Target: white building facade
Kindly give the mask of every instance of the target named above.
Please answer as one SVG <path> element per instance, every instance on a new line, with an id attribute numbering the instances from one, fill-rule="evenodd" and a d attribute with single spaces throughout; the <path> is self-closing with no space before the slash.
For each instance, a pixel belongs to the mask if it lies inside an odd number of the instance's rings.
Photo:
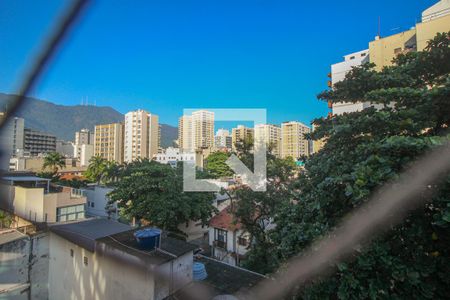
<path id="1" fill-rule="evenodd" d="M 144 110 L 130 111 L 125 116 L 124 139 L 124 161 L 129 162 L 141 158 L 146 158 L 150 159 L 158 153 L 159 143 L 159 117 Z"/>

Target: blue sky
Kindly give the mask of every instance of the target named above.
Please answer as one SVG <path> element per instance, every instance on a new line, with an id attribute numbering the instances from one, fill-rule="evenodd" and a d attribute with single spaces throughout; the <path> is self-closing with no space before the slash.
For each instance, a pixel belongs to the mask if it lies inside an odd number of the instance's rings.
<path id="1" fill-rule="evenodd" d="M 377 33 L 379 15 L 381 19 L 381 32 L 384 36 L 408 29 L 418 21 L 422 10 L 434 4 L 436 0 L 401 1 L 387 0 L 372 2 L 370 6 L 363 1 L 286 1 L 280 0 L 176 1 L 164 0 L 142 1 L 103 1 L 92 2 L 86 13 L 61 50 L 32 95 L 58 104 L 73 105 L 80 104 L 83 97 L 100 106 L 111 106 L 123 113 L 138 108 L 143 108 L 160 115 L 160 122 L 175 125 L 184 108 L 267 108 L 269 123 L 297 120 L 308 123 L 314 118 L 326 115 L 328 111 L 326 104 L 316 100 L 316 95 L 325 89 L 330 65 L 341 60 L 343 55 L 364 49 Z M 26 0 L 0 1 L 0 92 L 13 93 L 27 63 L 38 48 L 41 38 L 45 36 L 55 18 L 68 2 L 52 0 L 40 1 Z"/>

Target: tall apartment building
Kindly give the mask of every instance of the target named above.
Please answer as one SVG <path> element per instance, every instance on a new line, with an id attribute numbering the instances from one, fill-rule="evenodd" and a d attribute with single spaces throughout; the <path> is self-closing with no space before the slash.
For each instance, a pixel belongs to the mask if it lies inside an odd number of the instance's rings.
<path id="1" fill-rule="evenodd" d="M 94 133 L 92 132 L 88 129 L 80 129 L 82 130 L 76 132 L 75 134 L 74 153 L 74 158 L 79 158 L 81 157 L 82 145 L 93 145 L 94 143 Z"/>
<path id="2" fill-rule="evenodd" d="M 109 161 L 114 161 L 118 163 L 123 163 L 124 159 L 124 123 L 113 123 L 111 124 L 96 125 L 95 128 L 94 155 L 99 156 Z"/>
<path id="3" fill-rule="evenodd" d="M 81 129 L 81 130 L 75 133 L 75 144 L 94 144 L 94 133 L 92 132 L 88 129 Z"/>
<path id="4" fill-rule="evenodd" d="M 130 162 L 139 158 L 145 158 L 152 159 L 152 157 L 158 153 L 159 143 L 159 119 L 157 115 L 148 112 L 144 110 L 129 111 L 125 116 L 124 135 L 124 161 Z"/>
<path id="5" fill-rule="evenodd" d="M 339 63 L 333 64 L 331 67 L 331 79 L 329 83 L 329 87 L 334 87 L 335 84 L 345 79 L 346 74 L 351 71 L 353 67 L 357 67 L 369 62 L 370 58 L 369 51 L 368 49 L 349 54 L 344 56 L 344 61 Z M 340 115 L 344 113 L 349 113 L 359 111 L 371 106 L 371 102 L 359 102 L 355 103 L 343 102 L 338 102 L 331 105 L 333 115 Z"/>
<path id="6" fill-rule="evenodd" d="M 33 156 L 40 154 L 44 154 L 54 152 L 56 152 L 56 138 L 54 135 L 42 132 L 28 128 L 24 128 L 24 150 L 29 153 Z"/>
<path id="7" fill-rule="evenodd" d="M 214 147 L 214 113 L 209 111 L 203 110 L 198 111 L 194 111 L 191 115 L 185 115 L 179 118 L 179 134 L 178 139 L 180 148 L 185 151 L 192 151 L 200 149 L 208 149 Z"/>
<path id="8" fill-rule="evenodd" d="M 237 127 L 232 129 L 232 144 L 233 150 L 236 150 L 236 144 L 243 143 L 244 141 L 253 142 L 254 140 L 254 130 L 255 129 L 246 127 L 243 125 L 238 125 Z"/>
<path id="9" fill-rule="evenodd" d="M 312 153 L 316 153 L 322 149 L 326 143 L 325 138 L 321 138 L 323 139 L 311 141 L 312 143 Z M 312 126 L 312 131 L 314 132 L 318 126 L 313 123 Z"/>
<path id="10" fill-rule="evenodd" d="M 193 150 L 193 142 L 192 121 L 192 117 L 187 115 L 183 115 L 183 116 L 179 118 L 178 127 L 178 142 L 179 148 L 186 151 L 189 151 Z"/>
<path id="11" fill-rule="evenodd" d="M 429 8 L 422 12 L 422 22 L 409 30 L 383 38 L 379 36 L 369 43 L 369 49 L 349 54 L 344 57 L 344 61 L 331 66 L 331 79 L 329 83 L 329 87 L 333 87 L 338 82 L 343 80 L 345 76 L 353 67 L 369 62 L 376 64 L 375 70 L 381 71 L 383 67 L 392 65 L 392 60 L 399 54 L 417 51 L 423 51 L 426 46 L 428 41 L 435 37 L 438 32 L 446 32 L 450 31 L 450 0 L 442 0 Z M 333 115 L 337 115 L 359 111 L 371 106 L 379 108 L 383 105 L 373 105 L 369 102 L 347 103 L 343 102 L 335 103 L 329 105 L 332 110 Z"/>
<path id="12" fill-rule="evenodd" d="M 375 63 L 377 70 L 381 70 L 384 66 L 388 66 L 392 65 L 392 60 L 399 54 L 414 51 L 423 51 L 427 45 L 428 41 L 434 38 L 437 33 L 447 32 L 450 31 L 450 0 L 442 0 L 422 12 L 422 17 L 421 22 L 417 24 L 409 30 L 383 38 L 379 36 L 369 43 L 370 58 L 370 62 Z"/>
<path id="13" fill-rule="evenodd" d="M 310 155 L 309 142 L 303 135 L 310 132 L 310 128 L 302 123 L 295 121 L 291 121 L 282 123 L 281 128 L 281 137 L 282 143 L 281 150 L 282 148 L 281 156 L 282 158 L 291 157 L 294 159 L 298 159 L 300 157 L 304 155 Z"/>
<path id="14" fill-rule="evenodd" d="M 220 149 L 230 149 L 231 151 L 232 145 L 232 138 L 230 134 L 229 130 L 223 129 L 218 129 L 215 136 L 215 148 Z"/>
<path id="15" fill-rule="evenodd" d="M 260 144 L 258 143 L 263 143 L 270 149 L 272 154 L 278 157 L 282 156 L 281 155 L 281 128 L 278 126 L 270 124 L 256 124 L 255 129 L 254 135 L 255 145 Z"/>
<path id="16" fill-rule="evenodd" d="M 2 150 L 8 155 L 15 155 L 18 151 L 24 149 L 24 128 L 25 130 L 24 124 L 25 122 L 23 118 L 14 117 L 7 120 L 5 126 L 2 131 L 0 135 Z"/>

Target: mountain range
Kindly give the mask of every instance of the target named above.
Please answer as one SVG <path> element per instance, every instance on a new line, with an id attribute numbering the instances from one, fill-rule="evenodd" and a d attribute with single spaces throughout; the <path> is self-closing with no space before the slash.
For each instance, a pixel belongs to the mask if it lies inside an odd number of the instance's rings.
<path id="1" fill-rule="evenodd" d="M 75 132 L 83 128 L 94 130 L 94 126 L 100 124 L 104 124 L 124 121 L 124 115 L 109 106 L 75 105 L 73 106 L 59 105 L 46 101 L 30 97 L 27 97 L 25 103 L 15 115 L 25 119 L 25 127 L 35 129 L 55 135 L 59 139 L 69 141 L 74 141 Z M 161 147 L 173 146 L 173 142 L 177 139 L 178 131 L 176 127 L 165 124 L 161 124 Z M 5 109 L 12 97 L 12 95 L 0 93 L 0 98 L 1 112 Z"/>

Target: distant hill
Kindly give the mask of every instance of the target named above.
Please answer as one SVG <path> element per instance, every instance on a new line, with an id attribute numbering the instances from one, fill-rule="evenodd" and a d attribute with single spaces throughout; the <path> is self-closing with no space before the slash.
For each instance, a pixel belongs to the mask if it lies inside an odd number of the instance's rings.
<path id="1" fill-rule="evenodd" d="M 79 105 L 71 106 L 59 105 L 46 101 L 34 98 L 28 97 L 26 103 L 16 115 L 25 119 L 25 126 L 27 127 L 54 134 L 57 138 L 68 141 L 74 140 L 74 136 L 75 132 L 83 128 L 87 128 L 94 131 L 94 125 L 118 122 L 122 122 L 124 118 L 123 114 L 108 106 L 85 106 Z M 161 124 L 161 146 L 164 147 L 172 146 L 178 134 L 177 128 L 166 124 Z M 0 103 L 2 112 L 11 98 L 11 95 L 0 93 Z"/>

